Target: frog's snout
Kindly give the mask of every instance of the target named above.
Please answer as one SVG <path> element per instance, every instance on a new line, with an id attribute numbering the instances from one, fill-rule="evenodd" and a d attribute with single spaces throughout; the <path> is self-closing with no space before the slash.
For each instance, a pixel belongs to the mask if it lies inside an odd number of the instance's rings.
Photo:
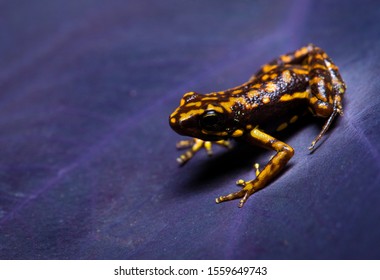
<path id="1" fill-rule="evenodd" d="M 177 119 L 174 113 L 170 115 L 169 120 L 170 127 L 176 132 L 177 132 L 178 134 L 181 129 L 181 121 Z"/>

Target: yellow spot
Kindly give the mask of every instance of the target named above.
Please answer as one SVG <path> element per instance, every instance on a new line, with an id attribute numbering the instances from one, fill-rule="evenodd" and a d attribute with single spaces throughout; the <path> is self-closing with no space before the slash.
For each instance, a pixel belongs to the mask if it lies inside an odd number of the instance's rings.
<path id="1" fill-rule="evenodd" d="M 271 80 L 272 79 L 275 79 L 277 77 L 277 73 L 274 73 L 270 75 Z"/>
<path id="2" fill-rule="evenodd" d="M 300 49 L 295 52 L 295 57 L 299 58 L 300 57 L 306 54 L 307 54 L 308 50 L 307 47 L 304 47 Z"/>
<path id="3" fill-rule="evenodd" d="M 273 92 L 277 90 L 278 88 L 276 84 L 272 82 L 268 82 L 265 87 L 265 90 L 268 92 Z"/>
<path id="4" fill-rule="evenodd" d="M 261 87 L 261 83 L 257 83 L 255 84 L 250 88 L 257 89 Z"/>
<path id="5" fill-rule="evenodd" d="M 292 79 L 292 76 L 289 70 L 285 70 L 282 74 L 282 79 L 285 83 L 289 83 Z"/>
<path id="6" fill-rule="evenodd" d="M 192 91 L 190 92 L 185 93 L 183 97 L 184 97 L 195 94 L 196 93 Z"/>
<path id="7" fill-rule="evenodd" d="M 242 92 L 242 89 L 238 89 L 236 90 L 235 90 L 231 93 L 234 94 L 238 94 Z"/>
<path id="8" fill-rule="evenodd" d="M 199 107 L 203 104 L 199 101 L 197 102 L 192 102 L 185 105 L 187 107 Z"/>
<path id="9" fill-rule="evenodd" d="M 176 121 L 176 119 L 174 117 L 170 119 L 170 122 L 174 124 Z"/>
<path id="10" fill-rule="evenodd" d="M 328 82 L 326 86 L 329 91 L 332 91 L 332 85 L 329 83 Z"/>
<path id="11" fill-rule="evenodd" d="M 312 68 L 315 69 L 319 69 L 326 70 L 326 66 L 325 66 L 321 64 L 315 64 L 315 66 L 314 64 Z"/>
<path id="12" fill-rule="evenodd" d="M 287 123 L 283 123 L 277 127 L 276 131 L 281 131 L 285 129 L 286 127 L 287 129 L 288 124 Z"/>
<path id="13" fill-rule="evenodd" d="M 322 55 L 320 54 L 316 54 L 315 57 L 316 59 L 320 60 L 324 60 Z"/>
<path id="14" fill-rule="evenodd" d="M 268 76 L 270 75 L 266 74 L 262 76 L 262 80 L 265 81 L 270 77 Z"/>
<path id="15" fill-rule="evenodd" d="M 220 105 L 229 113 L 233 112 L 232 111 L 231 107 L 233 106 L 234 102 L 231 100 L 226 102 L 221 102 Z"/>
<path id="16" fill-rule="evenodd" d="M 252 129 L 252 125 L 247 125 L 246 128 L 247 130 L 251 130 Z"/>
<path id="17" fill-rule="evenodd" d="M 280 101 L 289 101 L 295 99 L 299 99 L 308 98 L 309 94 L 309 92 L 307 91 L 303 92 L 296 92 L 292 94 L 283 94 L 285 95 L 281 96 Z"/>
<path id="18" fill-rule="evenodd" d="M 266 96 L 264 96 L 262 100 L 263 103 L 266 104 L 270 102 L 270 97 Z"/>
<path id="19" fill-rule="evenodd" d="M 250 90 L 252 91 L 247 92 L 247 96 L 248 98 L 252 98 L 259 95 L 259 91 L 255 90 Z"/>
<path id="20" fill-rule="evenodd" d="M 220 99 L 217 97 L 206 97 L 202 98 L 203 101 L 207 101 L 216 100 Z"/>
<path id="21" fill-rule="evenodd" d="M 297 121 L 298 120 L 298 116 L 296 115 L 294 116 L 290 119 L 290 123 L 293 123 Z"/>
<path id="22" fill-rule="evenodd" d="M 304 75 L 310 74 L 308 73 L 310 72 L 306 69 L 300 69 L 294 68 L 293 71 L 295 74 Z"/>
<path id="23" fill-rule="evenodd" d="M 318 99 L 317 98 L 313 96 L 314 97 L 310 98 L 310 102 L 314 104 L 318 102 Z"/>
<path id="24" fill-rule="evenodd" d="M 321 78 L 316 76 L 317 77 L 315 77 L 309 82 L 312 84 L 318 84 L 321 80 Z"/>
<path id="25" fill-rule="evenodd" d="M 289 63 L 292 59 L 292 57 L 288 55 L 283 55 L 280 57 L 283 62 L 285 63 Z"/>
<path id="26" fill-rule="evenodd" d="M 223 108 L 214 106 L 215 105 L 210 104 L 207 106 L 207 110 L 213 110 L 217 112 L 222 113 L 224 112 Z"/>
<path id="27" fill-rule="evenodd" d="M 192 91 L 193 92 L 188 92 L 184 94 L 180 102 L 180 106 L 184 105 L 185 103 L 185 101 L 188 96 L 192 96 L 192 95 L 196 94 L 196 93 Z"/>
<path id="28" fill-rule="evenodd" d="M 262 67 L 262 71 L 265 73 L 266 72 L 268 72 L 272 70 L 278 66 L 274 65 L 267 65 L 269 64 L 265 65 Z"/>
<path id="29" fill-rule="evenodd" d="M 247 105 L 246 99 L 243 97 L 238 97 L 240 98 L 235 98 L 235 103 L 237 103 L 241 104 L 245 106 Z"/>
<path id="30" fill-rule="evenodd" d="M 238 129 L 239 130 L 235 130 L 232 135 L 232 137 L 239 137 L 243 135 L 243 131 Z"/>
<path id="31" fill-rule="evenodd" d="M 179 110 L 180 110 L 180 107 L 179 107 L 170 115 L 170 119 L 171 118 L 177 115 Z"/>
<path id="32" fill-rule="evenodd" d="M 195 115 L 200 115 L 205 111 L 202 109 L 198 109 L 194 110 L 191 110 L 185 113 L 183 113 L 180 115 L 180 119 L 183 120 L 187 119 Z"/>

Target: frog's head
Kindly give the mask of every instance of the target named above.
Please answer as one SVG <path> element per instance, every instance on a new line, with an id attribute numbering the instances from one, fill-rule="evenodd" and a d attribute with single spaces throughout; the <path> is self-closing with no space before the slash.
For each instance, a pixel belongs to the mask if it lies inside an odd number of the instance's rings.
<path id="1" fill-rule="evenodd" d="M 169 122 L 173 130 L 180 134 L 208 141 L 215 141 L 227 138 L 229 137 L 234 125 L 224 107 L 220 105 L 216 96 L 215 97 L 211 94 L 204 95 L 193 92 L 187 92 L 180 101 L 180 106 L 170 115 Z"/>

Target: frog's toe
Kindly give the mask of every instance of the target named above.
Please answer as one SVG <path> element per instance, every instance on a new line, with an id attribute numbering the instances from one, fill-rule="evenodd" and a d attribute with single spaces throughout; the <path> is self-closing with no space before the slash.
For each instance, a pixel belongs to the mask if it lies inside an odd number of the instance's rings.
<path id="1" fill-rule="evenodd" d="M 246 181 L 242 179 L 240 179 L 236 181 L 236 185 L 243 188 L 246 186 Z M 260 173 L 260 171 L 259 168 L 260 168 L 258 163 L 255 163 L 254 166 L 256 178 Z"/>
<path id="2" fill-rule="evenodd" d="M 187 140 L 183 140 L 177 143 L 177 148 L 180 149 L 189 148 L 186 152 L 179 157 L 177 158 L 177 162 L 182 166 L 191 159 L 194 155 L 196 153 L 203 147 L 204 147 L 204 141 L 199 139 L 193 138 L 195 139 Z"/>
<path id="3" fill-rule="evenodd" d="M 204 143 L 204 147 L 206 151 L 208 156 L 212 156 L 213 155 L 212 146 L 212 142 L 208 141 L 205 141 Z"/>
<path id="4" fill-rule="evenodd" d="M 193 157 L 194 153 L 190 150 L 188 150 L 188 151 L 180 156 L 176 159 L 178 163 L 179 163 L 181 167 L 182 166 L 186 163 Z"/>
<path id="5" fill-rule="evenodd" d="M 228 140 L 218 140 L 220 141 L 216 141 L 215 144 L 217 144 L 221 146 L 225 147 L 229 149 L 232 148 L 232 145 L 230 141 Z"/>
<path id="6" fill-rule="evenodd" d="M 239 208 L 243 207 L 243 206 L 249 197 L 252 193 L 251 193 L 247 191 L 246 191 L 244 196 L 243 197 L 240 201 L 238 206 Z"/>
<path id="7" fill-rule="evenodd" d="M 195 142 L 194 139 L 191 139 L 187 140 L 182 140 L 176 143 L 176 148 L 179 149 L 184 149 L 189 148 L 193 146 Z"/>
<path id="8" fill-rule="evenodd" d="M 236 185 L 239 187 L 243 187 L 244 189 L 246 182 L 242 179 L 240 179 L 236 181 Z"/>
<path id="9" fill-rule="evenodd" d="M 244 187 L 241 190 L 227 195 L 216 198 L 216 203 L 219 203 L 236 199 L 241 199 L 238 206 L 240 208 L 244 205 L 247 200 L 255 191 L 253 187 L 252 181 L 246 182 L 244 180 L 240 179 L 235 183 L 239 186 Z"/>
<path id="10" fill-rule="evenodd" d="M 235 192 L 225 196 L 221 196 L 215 199 L 216 203 L 219 203 L 232 200 L 241 198 L 241 199 L 238 206 L 239 208 L 243 207 L 243 206 L 251 194 L 252 193 L 248 191 L 243 189 L 241 191 Z"/>
<path id="11" fill-rule="evenodd" d="M 254 164 L 255 174 L 257 178 L 260 173 L 260 167 L 259 163 L 256 163 Z"/>
<path id="12" fill-rule="evenodd" d="M 217 198 L 216 199 L 216 203 L 219 203 L 232 200 L 239 198 L 242 198 L 245 194 L 245 190 L 243 189 L 237 192 L 232 193 L 225 196 L 220 196 Z"/>

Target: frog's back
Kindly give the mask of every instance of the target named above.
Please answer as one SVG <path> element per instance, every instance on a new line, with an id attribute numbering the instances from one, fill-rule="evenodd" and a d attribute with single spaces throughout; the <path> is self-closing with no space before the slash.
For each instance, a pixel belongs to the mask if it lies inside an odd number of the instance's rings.
<path id="1" fill-rule="evenodd" d="M 305 67 L 297 65 L 284 65 L 255 78 L 241 94 L 242 99 L 236 98 L 236 100 L 244 100 L 242 104 L 236 103 L 232 111 L 246 111 L 241 113 L 247 114 L 243 120 L 246 125 L 258 126 L 266 130 L 280 130 L 284 127 L 286 122 L 294 121 L 307 110 L 308 100 L 310 94 L 308 72 Z"/>

